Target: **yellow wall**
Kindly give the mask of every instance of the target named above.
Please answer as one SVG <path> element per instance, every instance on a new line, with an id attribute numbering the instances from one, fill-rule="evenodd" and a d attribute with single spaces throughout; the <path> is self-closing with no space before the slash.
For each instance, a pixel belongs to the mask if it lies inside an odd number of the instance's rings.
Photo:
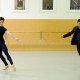
<path id="1" fill-rule="evenodd" d="M 26 50 L 24 51 L 29 50 L 76 50 L 75 46 L 71 46 L 70 43 L 71 37 L 64 39 L 60 37 L 67 32 L 70 32 L 68 31 L 72 30 L 73 26 L 77 25 L 76 24 L 76 20 L 70 19 L 61 19 L 63 20 L 59 19 L 61 20 L 55 19 L 49 19 L 51 20 L 47 19 L 7 19 L 5 22 L 4 26 L 11 32 L 14 33 L 12 34 L 20 38 L 20 40 L 21 41 L 17 42 L 15 40 L 8 37 L 7 38 L 6 42 L 10 50 L 22 50 L 22 51 Z M 41 37 L 42 34 L 42 39 Z"/>
<path id="2" fill-rule="evenodd" d="M 39 31 L 40 33 L 40 31 L 49 32 L 66 32 L 70 30 L 70 28 L 71 30 L 73 26 L 76 25 L 76 20 L 71 19 L 73 20 L 68 19 L 70 20 L 66 19 L 68 20 L 64 19 L 60 20 L 62 19 L 59 20 L 55 19 L 56 20 L 50 19 L 52 20 L 44 19 L 9 19 L 5 21 L 5 26 L 11 31 L 18 31 L 16 32 L 21 31 L 27 31 L 25 32 L 29 31 L 33 31 L 31 32 L 35 31 Z"/>

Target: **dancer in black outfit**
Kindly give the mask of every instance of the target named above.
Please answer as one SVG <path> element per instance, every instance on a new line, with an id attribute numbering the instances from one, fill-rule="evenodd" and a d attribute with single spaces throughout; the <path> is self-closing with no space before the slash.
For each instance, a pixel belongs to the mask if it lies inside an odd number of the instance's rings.
<path id="1" fill-rule="evenodd" d="M 77 26 L 76 26 L 72 29 L 73 30 L 64 35 L 61 37 L 65 38 L 72 35 L 73 34 L 72 40 L 71 41 L 71 45 L 76 45 L 77 46 L 77 50 L 80 57 L 80 19 L 78 19 L 77 22 Z"/>
<path id="2" fill-rule="evenodd" d="M 3 26 L 4 20 L 4 18 L 2 17 L 0 17 L 0 57 L 3 62 L 5 66 L 6 67 L 2 70 L 7 70 L 9 67 L 7 62 L 2 53 L 2 51 L 3 51 L 11 65 L 14 71 L 16 71 L 16 69 L 14 65 L 11 57 L 8 52 L 8 50 L 6 46 L 4 38 L 3 39 L 4 34 L 7 34 L 17 40 L 19 39 L 15 37 Z"/>

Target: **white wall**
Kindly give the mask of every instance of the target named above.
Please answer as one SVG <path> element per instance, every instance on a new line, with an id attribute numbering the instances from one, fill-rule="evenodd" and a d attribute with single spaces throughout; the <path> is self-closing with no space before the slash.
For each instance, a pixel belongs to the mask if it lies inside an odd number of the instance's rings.
<path id="1" fill-rule="evenodd" d="M 70 1 L 68 0 L 55 0 L 55 5 L 56 3 L 55 7 L 56 7 L 55 11 L 50 13 L 48 12 L 42 12 L 40 6 L 41 8 L 41 2 L 40 4 L 41 0 L 28 0 L 28 11 L 23 13 L 19 12 L 21 13 L 17 12 L 19 13 L 13 11 L 13 9 L 12 9 L 14 6 L 14 0 L 0 0 L 0 16 L 3 16 L 7 19 L 76 19 L 80 18 L 80 12 L 75 12 L 77 13 L 73 12 L 69 12 L 68 7 L 69 9 L 69 4 L 68 6 L 67 1 Z"/>

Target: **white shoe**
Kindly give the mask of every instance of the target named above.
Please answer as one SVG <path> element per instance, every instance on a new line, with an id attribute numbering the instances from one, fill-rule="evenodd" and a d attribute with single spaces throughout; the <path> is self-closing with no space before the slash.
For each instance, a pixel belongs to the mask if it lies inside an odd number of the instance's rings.
<path id="1" fill-rule="evenodd" d="M 12 66 L 14 73 L 16 70 L 16 68 L 13 64 Z"/>
<path id="2" fill-rule="evenodd" d="M 6 66 L 5 67 L 3 70 L 6 70 L 10 67 L 8 65 Z"/>

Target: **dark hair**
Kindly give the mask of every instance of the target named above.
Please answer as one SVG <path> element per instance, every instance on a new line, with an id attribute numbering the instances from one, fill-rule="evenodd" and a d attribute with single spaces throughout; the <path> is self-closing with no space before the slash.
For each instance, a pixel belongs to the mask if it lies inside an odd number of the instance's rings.
<path id="1" fill-rule="evenodd" d="M 4 17 L 0 17 L 0 21 L 3 20 L 4 21 L 5 20 Z"/>
<path id="2" fill-rule="evenodd" d="M 80 22 L 80 19 L 78 19 L 77 22 Z"/>

